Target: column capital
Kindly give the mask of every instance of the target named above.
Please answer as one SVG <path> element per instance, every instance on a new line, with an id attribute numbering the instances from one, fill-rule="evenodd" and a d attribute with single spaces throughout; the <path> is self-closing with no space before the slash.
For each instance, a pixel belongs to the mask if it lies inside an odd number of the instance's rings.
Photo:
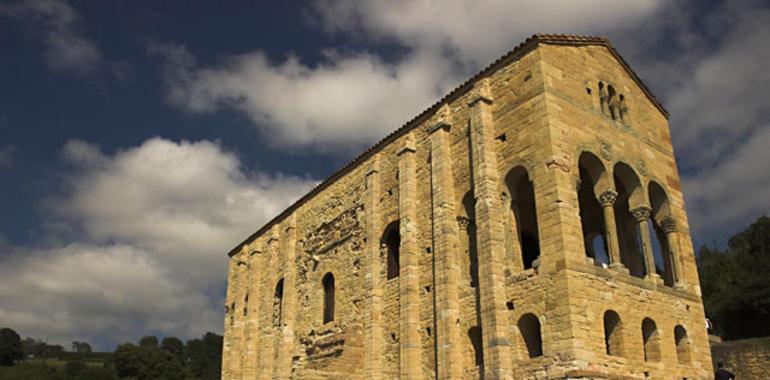
<path id="1" fill-rule="evenodd" d="M 444 121 L 439 121 L 438 123 L 432 126 L 427 128 L 427 132 L 429 135 L 432 134 L 437 131 L 441 130 L 445 131 L 449 131 L 451 129 L 451 125 L 447 123 Z"/>
<path id="2" fill-rule="evenodd" d="M 638 222 L 642 222 L 647 220 L 650 218 L 652 211 L 650 207 L 646 206 L 640 206 L 630 210 L 631 213 L 634 219 Z"/>
<path id="3" fill-rule="evenodd" d="M 611 189 L 607 189 L 598 195 L 597 199 L 602 207 L 613 206 L 616 201 L 618 193 L 615 191 Z"/>
<path id="4" fill-rule="evenodd" d="M 469 227 L 473 222 L 468 217 L 462 216 L 457 216 L 456 219 L 458 223 L 458 226 L 463 229 L 468 229 Z"/>
<path id="5" fill-rule="evenodd" d="M 493 102 L 490 98 L 480 94 L 480 95 L 475 96 L 467 103 L 468 107 L 473 107 L 479 103 L 483 103 L 489 105 Z"/>
<path id="6" fill-rule="evenodd" d="M 397 155 L 400 156 L 407 153 L 415 153 L 416 151 L 416 149 L 411 145 L 404 145 L 397 153 Z"/>
<path id="7" fill-rule="evenodd" d="M 677 225 L 676 220 L 670 217 L 667 217 L 661 221 L 661 226 L 662 230 L 666 233 L 670 233 L 678 231 L 677 230 Z"/>

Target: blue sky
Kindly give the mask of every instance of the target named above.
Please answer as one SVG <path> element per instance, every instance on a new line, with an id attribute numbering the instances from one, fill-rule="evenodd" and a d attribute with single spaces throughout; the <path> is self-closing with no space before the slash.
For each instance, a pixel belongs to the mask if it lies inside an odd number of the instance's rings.
<path id="1" fill-rule="evenodd" d="M 770 208 L 770 70 L 770 5 L 759 1 L 530 1 L 374 1 L 336 0 L 267 2 L 2 0 L 0 10 L 0 324 L 13 326 L 23 335 L 61 343 L 87 339 L 103 348 L 150 333 L 188 338 L 210 331 L 221 332 L 227 250 L 370 144 L 413 117 L 465 79 L 535 32 L 606 35 L 668 109 L 695 243 L 718 244 Z"/>

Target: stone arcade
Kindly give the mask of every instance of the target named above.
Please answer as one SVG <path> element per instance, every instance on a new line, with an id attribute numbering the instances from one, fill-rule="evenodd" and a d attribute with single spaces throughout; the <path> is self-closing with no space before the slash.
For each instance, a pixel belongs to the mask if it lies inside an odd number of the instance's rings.
<path id="1" fill-rule="evenodd" d="M 707 379 L 712 371 L 695 259 L 665 110 L 605 38 L 556 35 L 534 35 L 355 159 L 228 253 L 230 258 L 226 309 L 222 379 L 433 379 Z"/>

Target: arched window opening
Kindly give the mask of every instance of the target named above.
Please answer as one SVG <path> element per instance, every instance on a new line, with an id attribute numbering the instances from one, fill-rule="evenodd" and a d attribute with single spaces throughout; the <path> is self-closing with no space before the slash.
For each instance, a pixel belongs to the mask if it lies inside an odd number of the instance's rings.
<path id="1" fill-rule="evenodd" d="M 388 280 L 399 277 L 400 273 L 400 226 L 398 221 L 390 223 L 385 232 L 383 240 L 386 246 L 387 252 L 387 278 Z"/>
<path id="2" fill-rule="evenodd" d="M 541 326 L 539 320 L 534 314 L 529 313 L 522 316 L 519 320 L 518 327 L 526 347 L 528 356 L 532 358 L 538 357 L 543 355 L 541 330 Z"/>
<path id="3" fill-rule="evenodd" d="M 644 256 L 638 224 L 634 218 L 630 210 L 635 207 L 644 203 L 644 196 L 639 179 L 631 168 L 623 163 L 617 163 L 614 169 L 614 180 L 617 196 L 614 207 L 620 254 L 622 263 L 629 271 L 631 275 L 642 278 L 646 275 Z"/>
<path id="4" fill-rule="evenodd" d="M 619 103 L 618 107 L 619 109 L 619 116 L 621 121 L 626 122 L 627 117 L 628 109 L 626 105 L 625 98 L 623 94 L 619 94 Z"/>
<path id="5" fill-rule="evenodd" d="M 234 319 L 236 312 L 235 308 L 235 304 L 233 301 L 230 306 L 229 313 L 230 311 L 230 325 L 233 325 L 234 323 Z"/>
<path id="6" fill-rule="evenodd" d="M 600 103 L 600 107 L 603 114 L 606 114 L 608 111 L 608 100 L 607 91 L 603 82 L 599 80 L 598 85 L 598 92 Z"/>
<path id="7" fill-rule="evenodd" d="M 513 216 L 510 223 L 515 224 L 515 235 L 518 239 L 524 269 L 532 268 L 535 260 L 537 260 L 540 254 L 539 235 L 533 182 L 531 181 L 527 172 L 523 167 L 516 167 L 510 171 L 506 177 L 506 182 L 511 198 L 511 207 Z"/>
<path id="8" fill-rule="evenodd" d="M 472 326 L 468 331 L 468 336 L 474 351 L 474 364 L 479 369 L 479 373 L 483 373 L 483 353 L 482 332 L 480 326 Z"/>
<path id="9" fill-rule="evenodd" d="M 690 348 L 690 342 L 687 333 L 686 329 L 680 325 L 677 325 L 674 329 L 675 342 L 676 346 L 677 356 L 678 362 L 681 364 L 686 364 L 690 363 L 691 359 Z"/>
<path id="10" fill-rule="evenodd" d="M 335 290 L 334 277 L 331 273 L 327 273 L 323 278 L 322 282 L 324 290 L 324 298 L 323 321 L 324 324 L 334 321 L 335 294 Z"/>
<path id="11" fill-rule="evenodd" d="M 578 198 L 583 238 L 586 255 L 592 258 L 597 265 L 610 263 L 608 250 L 604 212 L 596 194 L 597 189 L 609 190 L 608 176 L 600 160 L 595 156 L 589 153 L 582 153 L 578 161 L 580 180 L 578 191 Z"/>
<path id="12" fill-rule="evenodd" d="M 464 229 L 467 234 L 467 244 L 470 281 L 470 287 L 476 287 L 479 279 L 478 270 L 478 256 L 475 217 L 475 199 L 472 191 L 465 194 L 462 200 L 464 215 L 457 218 L 461 229 Z"/>
<path id="13" fill-rule="evenodd" d="M 653 254 L 657 272 L 663 279 L 665 285 L 670 286 L 674 285 L 677 277 L 674 252 L 670 246 L 664 228 L 664 222 L 671 217 L 670 208 L 668 198 L 662 187 L 657 182 L 650 182 L 648 189 L 648 195 L 652 211 L 649 223 L 652 231 L 655 238 L 652 242 Z"/>
<path id="14" fill-rule="evenodd" d="M 277 327 L 281 326 L 282 322 L 282 311 L 283 303 L 284 285 L 284 281 L 285 280 L 281 279 L 277 282 L 274 293 L 273 314 L 273 326 Z"/>
<path id="15" fill-rule="evenodd" d="M 615 311 L 609 310 L 605 312 L 603 320 L 605 345 L 607 355 L 619 356 L 623 356 L 622 345 L 623 344 L 622 327 L 621 321 L 619 316 Z"/>
<path id="16" fill-rule="evenodd" d="M 610 117 L 611 115 L 612 120 L 617 120 L 618 116 L 619 110 L 617 95 L 615 90 L 612 85 L 607 85 L 607 91 L 609 111 Z"/>
<path id="17" fill-rule="evenodd" d="M 247 316 L 248 314 L 248 309 L 249 295 L 247 292 L 244 298 L 243 316 Z"/>
<path id="18" fill-rule="evenodd" d="M 649 318 L 645 318 L 642 323 L 642 329 L 644 353 L 644 361 L 657 362 L 661 360 L 660 345 L 660 339 L 655 322 Z"/>

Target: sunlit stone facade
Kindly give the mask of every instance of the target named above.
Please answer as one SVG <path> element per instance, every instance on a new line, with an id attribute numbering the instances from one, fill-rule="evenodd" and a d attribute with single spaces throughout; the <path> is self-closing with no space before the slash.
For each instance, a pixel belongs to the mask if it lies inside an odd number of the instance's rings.
<path id="1" fill-rule="evenodd" d="M 319 378 L 387 379 L 707 379 L 712 369 L 695 261 L 666 112 L 610 44 L 603 38 L 536 34 L 358 157 L 230 252 L 222 379 Z"/>

